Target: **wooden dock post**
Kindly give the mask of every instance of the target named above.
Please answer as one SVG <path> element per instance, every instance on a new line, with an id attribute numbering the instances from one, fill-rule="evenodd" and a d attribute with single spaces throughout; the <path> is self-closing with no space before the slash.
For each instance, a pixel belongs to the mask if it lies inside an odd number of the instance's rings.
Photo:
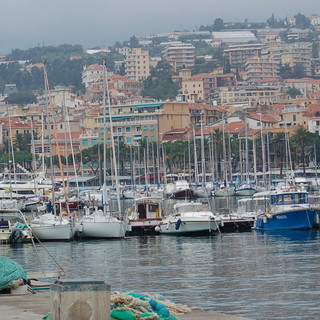
<path id="1" fill-rule="evenodd" d="M 105 284 L 103 281 L 93 280 L 86 280 L 60 279 L 51 285 L 51 310 L 52 320 L 110 320 L 110 285 Z"/>

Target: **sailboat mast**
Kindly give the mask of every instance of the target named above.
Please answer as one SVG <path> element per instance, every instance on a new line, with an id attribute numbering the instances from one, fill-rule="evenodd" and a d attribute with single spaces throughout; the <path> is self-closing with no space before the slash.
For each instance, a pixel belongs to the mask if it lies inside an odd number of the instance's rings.
<path id="1" fill-rule="evenodd" d="M 105 89 L 107 93 L 107 98 L 109 115 L 110 127 L 111 138 L 112 152 L 113 161 L 115 178 L 116 185 L 117 199 L 118 207 L 120 214 L 121 212 L 120 191 L 119 184 L 119 178 L 118 174 L 116 157 L 115 148 L 114 135 L 113 130 L 113 126 L 111 110 L 111 106 L 110 95 L 109 91 L 107 78 L 106 73 L 106 59 L 104 59 L 103 66 L 104 73 Z M 104 107 L 105 109 L 105 104 Z"/>

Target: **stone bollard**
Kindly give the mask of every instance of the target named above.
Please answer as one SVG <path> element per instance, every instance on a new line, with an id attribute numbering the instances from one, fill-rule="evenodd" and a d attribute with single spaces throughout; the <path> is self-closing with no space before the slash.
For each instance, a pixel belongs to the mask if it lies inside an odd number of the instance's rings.
<path id="1" fill-rule="evenodd" d="M 110 320 L 110 285 L 105 284 L 103 281 L 89 280 L 73 280 L 66 279 L 62 280 L 60 279 L 51 285 L 51 310 L 52 320 Z"/>

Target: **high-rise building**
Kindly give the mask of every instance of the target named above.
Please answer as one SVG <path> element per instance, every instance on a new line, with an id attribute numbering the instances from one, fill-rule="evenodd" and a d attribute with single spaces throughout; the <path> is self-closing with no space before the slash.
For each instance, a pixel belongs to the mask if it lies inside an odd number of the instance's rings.
<path id="1" fill-rule="evenodd" d="M 183 68 L 189 68 L 194 66 L 195 64 L 195 48 L 192 44 L 184 43 L 172 43 L 165 47 L 165 48 L 162 52 L 162 54 L 163 58 L 168 59 L 169 63 L 172 61 L 174 62 L 174 65 L 177 70 Z"/>
<path id="2" fill-rule="evenodd" d="M 150 65 L 149 52 L 140 48 L 132 48 L 126 53 L 125 60 L 125 75 L 131 80 L 139 80 L 137 81 L 143 80 L 149 76 L 150 74 Z"/>

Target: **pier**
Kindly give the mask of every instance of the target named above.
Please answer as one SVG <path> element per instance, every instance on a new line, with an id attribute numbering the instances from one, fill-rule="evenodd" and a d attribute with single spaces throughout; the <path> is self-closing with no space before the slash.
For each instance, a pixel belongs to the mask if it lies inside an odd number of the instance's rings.
<path id="1" fill-rule="evenodd" d="M 0 295 L 0 302 L 1 300 L 0 309 L 1 317 L 7 320 L 41 320 L 43 316 L 51 310 L 51 294 L 49 290 L 45 291 L 37 291 L 36 294 L 14 295 Z M 254 320 L 247 318 L 238 316 L 230 315 L 214 312 L 206 312 L 197 310 L 187 314 L 178 316 L 178 320 Z"/>

